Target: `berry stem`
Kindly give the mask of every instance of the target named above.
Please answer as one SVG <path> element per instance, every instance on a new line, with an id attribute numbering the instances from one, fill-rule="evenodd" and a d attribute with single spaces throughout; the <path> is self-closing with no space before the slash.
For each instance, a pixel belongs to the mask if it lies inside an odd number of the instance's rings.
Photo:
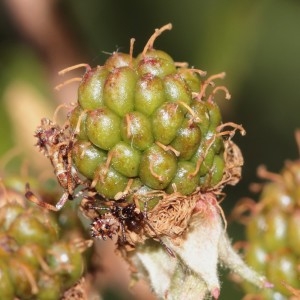
<path id="1" fill-rule="evenodd" d="M 133 52 L 135 40 L 136 39 L 132 38 L 130 40 L 130 54 L 129 52 L 130 56 L 130 60 L 129 65 L 132 69 L 133 65 Z"/>
<path id="2" fill-rule="evenodd" d="M 142 55 L 144 58 L 145 56 L 147 51 L 153 49 L 153 46 L 154 42 L 158 36 L 162 33 L 167 30 L 171 30 L 172 29 L 172 25 L 173 24 L 169 23 L 158 29 L 155 29 L 155 30 L 154 34 L 150 37 L 143 50 Z"/>
<path id="3" fill-rule="evenodd" d="M 176 149 L 169 145 L 167 146 L 163 144 L 158 141 L 154 142 L 165 151 L 166 151 L 166 152 L 170 150 L 171 151 L 178 157 L 180 156 L 180 152 L 176 150 Z"/>
<path id="4" fill-rule="evenodd" d="M 298 155 L 300 158 L 300 129 L 296 129 L 298 130 L 295 130 L 295 137 L 296 143 L 298 150 Z"/>
<path id="5" fill-rule="evenodd" d="M 58 72 L 59 75 L 63 75 L 68 72 L 82 67 L 86 68 L 86 71 L 89 71 L 91 68 L 89 64 L 85 63 L 79 63 L 81 64 L 77 64 L 66 68 Z"/>
<path id="6" fill-rule="evenodd" d="M 220 72 L 222 73 L 215 74 L 211 76 L 206 80 L 205 81 L 198 95 L 197 94 L 197 99 L 200 100 L 204 97 L 205 97 L 205 93 L 208 86 L 208 85 L 212 85 L 214 86 L 213 80 L 218 79 L 218 78 L 222 79 L 224 78 L 226 74 L 225 72 Z"/>
<path id="7" fill-rule="evenodd" d="M 74 82 L 81 82 L 82 80 L 82 78 L 80 77 L 75 77 L 73 78 L 72 78 L 68 80 L 64 81 L 64 82 L 54 87 L 54 89 L 58 91 L 62 89 L 60 88 L 62 88 L 67 85 Z"/>
<path id="8" fill-rule="evenodd" d="M 68 104 L 62 104 L 58 106 L 55 110 L 53 116 L 53 123 L 56 124 L 57 124 L 58 115 L 59 111 L 63 108 L 70 109 L 70 106 L 72 105 Z"/>
<path id="9" fill-rule="evenodd" d="M 204 154 L 199 156 L 199 160 L 198 158 L 196 165 L 196 168 L 194 172 L 189 175 L 192 176 L 196 176 L 199 171 L 202 164 L 210 148 L 213 144 L 215 140 L 215 135 L 208 140 L 207 141 L 205 146 L 205 150 Z"/>
<path id="10" fill-rule="evenodd" d="M 217 132 L 219 132 L 219 135 L 229 135 L 230 138 L 232 138 L 238 129 L 243 137 L 246 133 L 245 129 L 240 125 L 232 122 L 228 122 L 223 124 L 222 124 L 217 127 Z M 228 126 L 229 126 L 233 128 L 233 130 L 221 131 Z"/>
<path id="11" fill-rule="evenodd" d="M 191 69 L 186 69 L 192 72 L 197 73 L 201 76 L 206 76 L 207 72 L 199 69 L 189 68 Z"/>
<path id="12" fill-rule="evenodd" d="M 228 90 L 225 86 L 219 86 L 215 88 L 210 95 L 208 99 L 209 103 L 211 101 L 213 101 L 213 97 L 216 93 L 217 91 L 222 90 L 225 92 L 225 98 L 226 100 L 230 100 L 231 98 L 231 96 Z"/>
<path id="13" fill-rule="evenodd" d="M 275 173 L 268 171 L 264 165 L 262 165 L 257 168 L 257 175 L 261 178 L 270 180 L 277 183 L 282 184 L 283 182 L 282 176 L 276 173 Z"/>

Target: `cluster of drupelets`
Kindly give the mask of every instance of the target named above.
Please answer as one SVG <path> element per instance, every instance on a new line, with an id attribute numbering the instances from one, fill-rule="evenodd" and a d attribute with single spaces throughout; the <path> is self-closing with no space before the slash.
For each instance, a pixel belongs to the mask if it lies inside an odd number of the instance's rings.
<path id="1" fill-rule="evenodd" d="M 58 211 L 67 201 L 78 197 L 82 198 L 80 208 L 84 215 L 92 221 L 91 228 L 92 236 L 105 240 L 117 235 L 118 247 L 124 255 L 145 271 L 155 292 L 160 298 L 177 299 L 182 290 L 175 282 L 186 280 L 191 299 L 204 297 L 209 293 L 215 298 L 219 297 L 220 285 L 218 277 L 218 262 L 223 264 L 259 286 L 267 285 L 264 279 L 248 268 L 232 249 L 224 230 L 225 219 L 219 203 L 223 196 L 222 190 L 227 184 L 234 185 L 240 180 L 243 158 L 241 152 L 231 139 L 237 130 L 245 134 L 243 127 L 231 122 L 223 124 L 219 108 L 214 98 L 218 91 L 224 91 L 226 100 L 231 97 L 225 86 L 215 86 L 214 81 L 224 77 L 225 73 L 216 74 L 201 81 L 206 72 L 188 67 L 187 63 L 177 63 L 165 52 L 153 49 L 153 43 L 163 31 L 171 29 L 171 23 L 156 30 L 149 40 L 141 54 L 133 58 L 133 40 L 131 40 L 130 54 L 115 52 L 107 60 L 104 65 L 93 68 L 86 64 L 82 64 L 62 70 L 62 74 L 82 66 L 87 68 L 78 89 L 78 102 L 74 105 L 65 125 L 61 126 L 45 118 L 36 132 L 37 146 L 52 163 L 56 176 L 64 192 L 56 206 L 41 201 L 33 194 L 28 185 L 26 195 L 28 199 L 48 209 Z M 63 84 L 78 80 L 74 78 Z"/>
<path id="2" fill-rule="evenodd" d="M 55 208 L 45 204 L 49 209 L 60 209 L 68 199 L 74 197 L 74 192 L 80 185 L 85 193 L 83 209 L 90 214 L 94 207 L 99 206 L 99 202 L 107 202 L 108 206 L 107 210 L 118 205 L 125 209 L 127 205 L 134 205 L 138 211 L 149 212 L 149 220 L 153 220 L 157 232 L 150 227 L 150 235 L 167 234 L 166 230 L 160 230 L 157 224 L 164 206 L 174 207 L 179 217 L 183 215 L 187 223 L 195 204 L 204 193 L 220 194 L 226 184 L 235 184 L 239 181 L 243 159 L 238 147 L 230 140 L 237 130 L 244 134 L 242 126 L 232 123 L 223 124 L 219 108 L 214 99 L 215 93 L 220 90 L 224 91 L 226 100 L 231 97 L 224 86 L 215 87 L 214 80 L 224 77 L 224 73 L 216 74 L 201 82 L 200 77 L 206 75 L 203 71 L 188 67 L 186 63 L 177 63 L 165 52 L 153 48 L 154 40 L 164 31 L 172 28 L 169 24 L 155 31 L 142 53 L 133 58 L 133 39 L 129 54 L 114 52 L 101 67 L 91 68 L 84 63 L 59 72 L 63 74 L 83 65 L 87 70 L 80 82 L 78 94 L 78 102 L 70 113 L 67 125 L 61 128 L 54 122 L 44 118 L 36 133 L 39 148 L 51 161 L 60 184 L 65 192 Z M 166 216 L 160 225 L 164 227 L 173 216 Z M 176 204 L 180 198 L 181 210 Z M 177 235 L 187 229 L 185 225 Z M 31 194 L 31 200 L 38 202 Z M 121 214 L 115 212 L 114 217 Z M 104 231 L 101 238 L 106 236 Z"/>
<path id="3" fill-rule="evenodd" d="M 9 300 L 22 299 L 56 300 L 61 299 L 69 293 L 73 293 L 75 299 L 81 300 L 86 299 L 83 294 L 77 293 L 74 286 L 85 285 L 79 282 L 82 278 L 85 267 L 85 260 L 83 252 L 92 245 L 92 240 L 86 240 L 76 232 L 77 237 L 71 240 L 67 237 L 71 232 L 69 229 L 62 234 L 63 229 L 55 216 L 48 211 L 36 206 L 31 206 L 21 194 L 4 187 L 1 181 L 0 202 L 0 290 L 1 299 Z"/>
<path id="4" fill-rule="evenodd" d="M 242 199 L 237 205 L 233 212 L 234 218 L 246 225 L 246 241 L 238 244 L 243 248 L 246 262 L 256 270 L 269 279 L 274 285 L 274 289 L 269 289 L 260 291 L 256 288 L 244 282 L 242 285 L 247 295 L 245 299 L 249 300 L 254 299 L 270 300 L 275 299 L 285 300 L 290 299 L 299 299 L 300 293 L 299 270 L 300 248 L 300 231 L 299 233 L 300 219 L 299 199 L 300 193 L 300 159 L 293 161 L 287 161 L 279 174 L 268 172 L 264 166 L 258 167 L 258 173 L 259 177 L 269 181 L 264 184 L 257 184 L 253 185 L 253 190 L 261 192 L 258 203 L 249 198 Z M 300 150 L 300 131 L 296 131 L 296 138 Z"/>

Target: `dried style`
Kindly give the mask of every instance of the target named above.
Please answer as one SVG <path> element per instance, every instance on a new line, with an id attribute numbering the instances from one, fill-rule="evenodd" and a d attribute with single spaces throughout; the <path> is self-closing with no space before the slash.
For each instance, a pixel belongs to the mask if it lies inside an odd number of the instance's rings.
<path id="1" fill-rule="evenodd" d="M 72 158 L 71 154 L 75 139 L 75 133 L 70 133 L 68 124 L 62 128 L 57 124 L 48 119 L 44 118 L 41 120 L 41 124 L 37 129 L 35 135 L 38 141 L 36 145 L 41 152 L 49 159 L 53 167 L 55 175 L 59 184 L 63 188 L 64 192 L 57 204 L 54 206 L 38 199 L 30 189 L 29 185 L 27 183 L 25 196 L 31 201 L 49 210 L 58 211 L 63 207 L 67 200 L 72 200 L 74 196 L 74 192 L 77 187 L 83 183 L 72 163 Z"/>

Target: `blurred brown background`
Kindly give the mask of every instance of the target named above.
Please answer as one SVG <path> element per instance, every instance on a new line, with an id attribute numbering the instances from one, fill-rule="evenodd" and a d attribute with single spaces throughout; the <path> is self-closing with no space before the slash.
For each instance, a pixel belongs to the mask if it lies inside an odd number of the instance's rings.
<path id="1" fill-rule="evenodd" d="M 28 159 L 32 165 L 41 165 L 42 158 L 33 147 L 32 132 L 39 122 L 40 118 L 45 116 L 52 117 L 55 107 L 60 103 L 68 103 L 76 100 L 77 82 L 68 85 L 56 92 L 54 87 L 65 80 L 82 74 L 82 69 L 59 77 L 56 73 L 65 67 L 83 62 L 93 65 L 102 64 L 108 56 L 105 52 L 128 51 L 130 37 L 136 38 L 134 54 L 139 53 L 154 29 L 171 22 L 174 30 L 165 33 L 155 42 L 156 48 L 160 48 L 171 54 L 176 61 L 188 61 L 190 65 L 205 70 L 210 74 L 217 72 L 226 71 L 227 75 L 225 82 L 232 95 L 230 102 L 221 101 L 225 121 L 233 121 L 243 125 L 248 133 L 245 137 L 236 136 L 235 141 L 241 146 L 245 159 L 245 163 L 242 181 L 238 186 L 227 190 L 228 196 L 222 207 L 229 213 L 235 203 L 240 197 L 250 195 L 247 185 L 256 180 L 256 167 L 264 162 L 270 170 L 277 171 L 282 167 L 284 159 L 299 157 L 293 135 L 295 129 L 300 126 L 300 2 L 295 0 L 245 0 L 211 1 L 193 0 L 176 2 L 171 0 L 133 1 L 113 1 L 89 0 L 83 1 L 61 0 L 4 0 L 0 4 L 0 156 L 17 144 L 28 152 Z M 225 283 L 221 299 L 238 299 L 240 294 L 234 296 Z M 229 228 L 231 235 L 235 241 L 242 236 L 241 229 L 233 227 Z M 122 299 L 108 292 L 106 299 Z"/>

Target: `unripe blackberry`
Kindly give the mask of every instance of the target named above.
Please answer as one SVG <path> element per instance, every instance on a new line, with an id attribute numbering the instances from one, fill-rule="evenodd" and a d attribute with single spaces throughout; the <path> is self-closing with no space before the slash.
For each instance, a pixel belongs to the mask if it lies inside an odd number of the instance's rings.
<path id="1" fill-rule="evenodd" d="M 82 252 L 87 247 L 78 248 L 77 244 L 62 237 L 57 219 L 49 212 L 36 206 L 29 207 L 26 199 L 17 201 L 6 198 L 7 191 L 4 193 L 0 192 L 0 291 L 1 299 L 9 300 L 18 299 L 57 300 L 61 299 L 65 291 L 77 283 L 83 274 L 85 264 Z M 16 197 L 21 199 L 22 196 L 15 193 Z M 83 246 L 85 244 L 84 240 L 81 240 Z"/>
<path id="2" fill-rule="evenodd" d="M 270 181 L 263 185 L 258 203 L 248 201 L 243 201 L 237 206 L 237 210 L 249 208 L 252 213 L 247 219 L 246 231 L 247 245 L 245 251 L 245 258 L 249 265 L 262 274 L 266 276 L 269 281 L 274 284 L 274 289 L 267 292 L 259 292 L 253 287 L 249 285 L 244 285 L 245 290 L 249 295 L 249 299 L 260 299 L 265 300 L 280 299 L 284 300 L 293 299 L 292 289 L 299 290 L 300 286 L 299 278 L 300 240 L 299 230 L 300 222 L 300 213 L 298 192 L 300 184 L 299 176 L 300 164 L 300 160 L 286 162 L 281 172 L 278 174 L 268 172 L 264 167 L 259 167 L 258 172 L 259 176 Z M 300 141 L 300 132 L 297 132 L 298 142 Z"/>
<path id="3" fill-rule="evenodd" d="M 51 162 L 58 180 L 64 192 L 56 207 L 31 198 L 36 203 L 55 211 L 59 210 L 68 200 L 81 196 L 81 212 L 91 220 L 91 236 L 104 240 L 111 239 L 117 234 L 117 247 L 125 257 L 138 267 L 139 273 L 146 272 L 157 295 L 161 298 L 179 299 L 184 292 L 178 282 L 188 282 L 189 299 L 203 299 L 209 294 L 215 299 L 219 298 L 220 288 L 217 269 L 219 263 L 228 267 L 259 287 L 267 287 L 268 283 L 247 267 L 231 247 L 223 225 L 224 216 L 219 204 L 223 188 L 228 184 L 235 185 L 240 179 L 243 160 L 240 150 L 231 140 L 237 130 L 245 134 L 243 127 L 231 122 L 223 124 L 220 109 L 214 99 L 218 91 L 224 92 L 226 100 L 231 98 L 225 86 L 215 86 L 215 80 L 224 78 L 225 72 L 202 79 L 206 72 L 189 67 L 187 63 L 176 63 L 168 53 L 153 48 L 154 41 L 163 31 L 171 29 L 171 23 L 155 31 L 140 54 L 133 58 L 133 38 L 129 54 L 113 53 L 101 67 L 92 68 L 84 64 L 65 69 L 61 74 L 80 66 L 86 66 L 86 72 L 79 87 L 77 104 L 69 115 L 69 120 L 62 128 L 45 119 L 36 132 L 39 147 Z"/>
<path id="4" fill-rule="evenodd" d="M 218 87 L 210 92 L 208 87 L 214 79 L 222 78 L 224 73 L 217 74 L 203 81 L 200 77 L 206 73 L 195 69 L 188 69 L 186 64 L 175 63 L 171 56 L 164 52 L 153 48 L 154 40 L 163 30 L 151 37 L 142 52 L 133 58 L 133 43 L 129 54 L 113 53 L 101 67 L 92 68 L 88 67 L 78 90 L 78 103 L 70 117 L 70 123 L 73 129 L 77 129 L 76 135 L 106 156 L 106 163 L 102 162 L 96 174 L 94 164 L 90 171 L 84 152 L 73 150 L 73 160 L 78 171 L 93 181 L 93 185 L 104 198 L 114 199 L 127 188 L 126 193 L 131 194 L 130 182 L 139 178 L 146 187 L 171 194 L 175 191 L 187 196 L 200 191 L 204 192 L 219 185 L 224 185 L 229 182 L 224 155 L 224 136 L 233 133 L 237 128 L 223 133 L 223 128 L 220 110 L 213 98 L 218 89 L 224 90 L 228 99 L 228 93 L 225 87 Z M 188 166 L 190 176 L 184 176 L 182 166 Z M 80 111 L 83 114 L 81 118 L 77 115 Z"/>

